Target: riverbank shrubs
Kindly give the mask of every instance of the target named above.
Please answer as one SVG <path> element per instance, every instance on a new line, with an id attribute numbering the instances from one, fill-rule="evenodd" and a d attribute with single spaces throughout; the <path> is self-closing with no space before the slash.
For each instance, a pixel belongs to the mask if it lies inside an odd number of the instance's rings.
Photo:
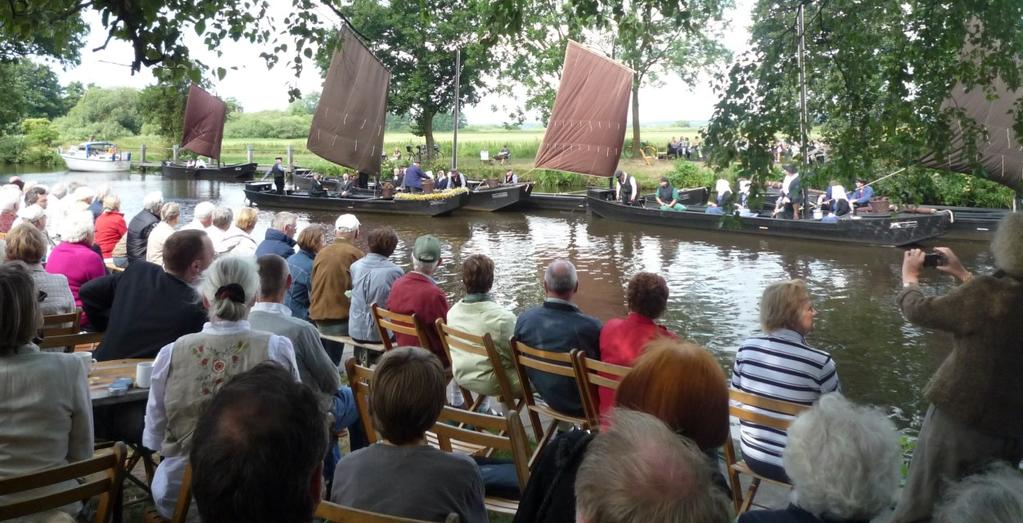
<path id="1" fill-rule="evenodd" d="M 30 118 L 22 121 L 20 125 L 21 134 L 16 134 L 0 136 L 0 162 L 8 164 L 29 164 L 46 166 L 58 164 L 61 159 L 54 149 L 54 145 L 59 139 L 59 134 L 53 127 L 50 121 L 44 118 Z"/>
<path id="2" fill-rule="evenodd" d="M 54 126 L 63 140 L 81 141 L 93 138 L 100 140 L 111 140 L 117 137 L 137 135 L 140 131 L 144 122 L 139 107 L 139 91 L 131 88 L 114 88 L 110 89 L 92 86 L 88 88 L 68 114 L 53 121 Z"/>
<path id="3" fill-rule="evenodd" d="M 242 138 L 303 139 L 308 137 L 312 119 L 312 115 L 306 114 L 298 114 L 280 111 L 262 111 L 260 112 L 235 114 L 226 123 L 224 133 L 225 138 Z"/>

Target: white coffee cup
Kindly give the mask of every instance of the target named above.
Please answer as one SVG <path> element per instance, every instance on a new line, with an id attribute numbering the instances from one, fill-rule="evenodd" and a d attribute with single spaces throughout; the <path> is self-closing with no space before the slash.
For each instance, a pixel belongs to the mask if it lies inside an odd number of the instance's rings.
<path id="1" fill-rule="evenodd" d="M 72 353 L 75 357 L 79 358 L 79 360 L 82 364 L 85 369 L 87 375 L 91 373 L 96 362 L 93 358 L 93 352 L 83 351 L 81 352 L 76 352 Z"/>
<path id="2" fill-rule="evenodd" d="M 141 388 L 148 388 L 151 386 L 151 382 L 153 369 L 153 362 L 142 362 L 137 364 L 136 373 L 135 386 Z"/>

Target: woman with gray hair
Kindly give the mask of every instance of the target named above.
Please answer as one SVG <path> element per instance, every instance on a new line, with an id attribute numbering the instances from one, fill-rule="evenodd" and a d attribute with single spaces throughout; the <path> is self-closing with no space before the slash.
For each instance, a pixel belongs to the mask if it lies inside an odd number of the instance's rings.
<path id="1" fill-rule="evenodd" d="M 818 404 L 798 416 L 788 430 L 788 442 L 784 452 L 784 468 L 793 485 L 790 505 L 782 510 L 749 512 L 739 517 L 739 523 L 848 523 L 869 521 L 891 507 L 899 487 L 901 458 L 898 433 L 893 423 L 879 410 L 854 404 L 838 393 L 823 395 Z"/>
<path id="2" fill-rule="evenodd" d="M 146 261 L 163 266 L 163 246 L 166 241 L 175 231 L 180 219 L 180 204 L 173 202 L 169 202 L 162 205 L 160 211 L 161 220 L 153 229 L 150 233 L 147 240 L 146 257 Z"/>
<path id="3" fill-rule="evenodd" d="M 101 257 L 92 247 L 94 236 L 94 227 L 91 213 L 87 211 L 78 211 L 67 216 L 61 226 L 61 237 L 63 241 L 50 253 L 45 267 L 47 272 L 66 276 L 77 307 L 83 307 L 78 291 L 86 282 L 106 275 L 106 269 Z M 88 320 L 83 311 L 82 324 L 87 326 Z"/>
<path id="4" fill-rule="evenodd" d="M 945 501 L 936 509 L 935 523 L 983 522 L 988 523 L 1017 523 L 1023 520 L 1023 475 L 1017 468 L 1001 463 L 993 466 L 985 472 L 968 477 L 949 489 Z"/>
<path id="5" fill-rule="evenodd" d="M 184 336 L 162 348 L 155 359 L 142 441 L 147 448 L 158 449 L 163 457 L 154 477 L 152 491 L 158 512 L 169 519 L 172 515 L 191 446 L 191 438 L 200 414 L 216 392 L 232 377 L 267 360 L 275 361 L 292 373 L 296 381 L 300 380 L 292 342 L 285 337 L 252 330 L 247 320 L 250 309 L 259 294 L 260 284 L 257 265 L 254 260 L 241 257 L 226 257 L 215 260 L 205 272 L 199 290 L 210 317 L 201 332 Z"/>

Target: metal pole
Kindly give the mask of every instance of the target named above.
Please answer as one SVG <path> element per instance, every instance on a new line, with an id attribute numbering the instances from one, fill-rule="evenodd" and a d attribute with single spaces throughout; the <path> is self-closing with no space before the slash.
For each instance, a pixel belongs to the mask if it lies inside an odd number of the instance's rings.
<path id="1" fill-rule="evenodd" d="M 804 5 L 802 2 L 798 8 L 798 32 L 799 36 L 798 47 L 798 60 L 800 92 L 800 137 L 801 165 L 805 169 L 808 163 L 808 129 L 806 101 L 805 55 Z"/>
<path id="2" fill-rule="evenodd" d="M 293 172 L 294 168 L 294 155 L 293 146 L 289 144 L 287 147 L 287 154 L 288 170 Z"/>
<path id="3" fill-rule="evenodd" d="M 452 156 L 451 170 L 457 170 L 458 166 L 458 129 L 460 113 L 460 49 L 456 49 L 455 80 L 455 84 L 454 93 L 455 101 L 453 117 L 454 121 L 453 148 Z"/>

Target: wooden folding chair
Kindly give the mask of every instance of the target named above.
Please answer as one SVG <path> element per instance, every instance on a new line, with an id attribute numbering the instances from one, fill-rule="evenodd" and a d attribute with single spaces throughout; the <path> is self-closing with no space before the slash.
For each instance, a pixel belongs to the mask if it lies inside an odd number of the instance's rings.
<path id="1" fill-rule="evenodd" d="M 185 523 L 187 518 L 192 499 L 192 468 L 190 464 L 186 464 L 185 470 L 179 490 L 175 505 L 174 512 L 170 520 L 161 516 L 155 507 L 148 509 L 143 515 L 144 523 Z"/>
<path id="2" fill-rule="evenodd" d="M 437 318 L 435 325 L 442 345 L 449 361 L 452 361 L 452 349 L 466 352 L 479 356 L 487 358 L 494 369 L 500 392 L 500 400 L 506 411 L 513 410 L 522 410 L 522 400 L 520 396 L 515 395 L 503 364 L 489 332 L 482 336 L 474 335 L 447 325 L 443 318 Z M 476 411 L 485 398 L 482 394 L 473 399 L 473 392 L 459 385 L 462 395 L 469 410 Z"/>
<path id="3" fill-rule="evenodd" d="M 48 337 L 78 334 L 81 330 L 80 320 L 82 312 L 81 308 L 69 313 L 43 316 L 43 324 L 42 331 L 44 339 Z"/>
<path id="4" fill-rule="evenodd" d="M 0 521 L 55 509 L 74 502 L 87 500 L 95 496 L 99 496 L 99 503 L 93 519 L 94 523 L 108 523 L 120 498 L 126 448 L 123 443 L 117 443 L 112 448 L 112 452 L 66 465 L 30 474 L 0 480 L 0 497 L 16 494 L 23 494 L 18 501 L 9 501 L 0 505 Z M 75 480 L 79 481 L 74 486 L 63 488 L 55 492 L 31 494 L 33 490 Z"/>
<path id="5" fill-rule="evenodd" d="M 424 520 L 412 519 L 376 513 L 338 505 L 322 499 L 314 512 L 314 518 L 330 523 L 431 523 Z M 452 513 L 447 516 L 443 523 L 458 523 L 460 519 L 457 514 Z"/>
<path id="6" fill-rule="evenodd" d="M 528 377 L 527 368 L 540 372 L 572 379 L 575 383 L 585 410 L 585 398 L 588 393 L 578 379 L 574 360 L 577 348 L 568 353 L 546 351 L 530 347 L 513 338 L 511 344 L 515 366 L 520 378 L 524 399 L 531 424 L 535 427 L 541 427 L 540 415 L 549 416 L 551 421 L 538 440 L 538 445 L 529 462 L 530 468 L 555 433 L 559 422 L 566 422 L 586 429 L 590 428 L 589 420 L 585 417 L 579 417 L 558 411 L 545 404 L 536 404 L 533 389 Z"/>
<path id="7" fill-rule="evenodd" d="M 393 349 L 394 344 L 388 331 L 417 337 L 420 347 L 431 350 L 425 329 L 414 313 L 406 315 L 389 311 L 374 304 L 372 308 L 374 318 L 378 327 L 381 339 L 386 351 Z"/>
<path id="8" fill-rule="evenodd" d="M 374 372 L 371 368 L 359 364 L 355 358 L 350 358 L 345 363 L 346 374 L 358 408 L 360 420 L 362 424 L 369 444 L 375 443 L 381 440 L 373 425 L 369 399 L 371 390 L 370 386 Z"/>
<path id="9" fill-rule="evenodd" d="M 583 396 L 584 405 L 591 428 L 596 429 L 600 427 L 600 406 L 598 388 L 606 388 L 616 392 L 623 377 L 630 371 L 631 367 L 623 366 L 600 361 L 592 358 L 588 358 L 584 352 L 580 351 L 575 356 L 576 367 L 582 388 L 588 393 Z"/>
<path id="10" fill-rule="evenodd" d="M 730 388 L 729 394 L 730 398 L 729 413 L 740 420 L 786 432 L 793 418 L 781 418 L 743 408 L 743 406 L 758 408 L 793 417 L 806 410 L 810 406 L 768 398 Z M 781 482 L 761 476 L 751 470 L 744 460 L 738 460 L 734 442 L 730 431 L 724 447 L 729 483 L 737 515 L 745 513 L 752 507 L 755 496 L 762 481 L 766 481 L 786 487 L 792 487 L 787 483 Z M 742 495 L 741 475 L 747 475 L 752 478 L 745 497 Z M 742 406 L 736 405 L 736 401 Z"/>
<path id="11" fill-rule="evenodd" d="M 75 352 L 77 347 L 84 345 L 94 345 L 100 343 L 103 338 L 103 333 L 99 332 L 79 332 L 79 333 L 64 335 L 46 336 L 38 343 L 38 347 L 42 349 L 63 347 L 65 353 Z"/>
<path id="12" fill-rule="evenodd" d="M 436 439 L 437 447 L 447 452 L 457 452 L 475 455 L 486 455 L 493 451 L 503 450 L 511 453 L 518 481 L 520 494 L 525 490 L 529 477 L 529 449 L 524 427 L 517 411 L 511 410 L 504 417 L 478 413 L 445 406 L 431 431 Z M 514 515 L 518 508 L 518 500 L 489 496 L 484 500 L 488 511 Z"/>

